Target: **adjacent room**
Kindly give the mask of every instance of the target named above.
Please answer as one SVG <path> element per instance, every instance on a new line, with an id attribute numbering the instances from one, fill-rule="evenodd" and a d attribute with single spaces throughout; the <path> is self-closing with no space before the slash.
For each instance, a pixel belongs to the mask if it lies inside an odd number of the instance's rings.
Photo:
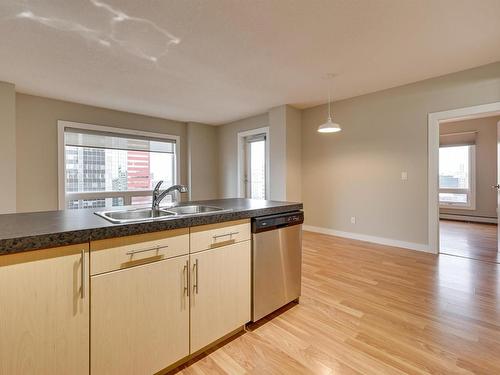
<path id="1" fill-rule="evenodd" d="M 497 130 L 500 125 L 500 116 L 491 116 L 466 120 L 448 121 L 440 124 L 439 165 L 439 198 L 440 252 L 451 255 L 498 263 L 500 259 L 498 248 L 497 210 L 498 206 L 498 154 L 497 147 L 498 141 Z"/>
<path id="2" fill-rule="evenodd" d="M 143 1 L 125 0 L 4 0 L 0 1 L 0 265 L 0 375 L 296 375 L 500 374 L 500 264 L 498 220 L 500 204 L 500 0 L 203 0 Z"/>

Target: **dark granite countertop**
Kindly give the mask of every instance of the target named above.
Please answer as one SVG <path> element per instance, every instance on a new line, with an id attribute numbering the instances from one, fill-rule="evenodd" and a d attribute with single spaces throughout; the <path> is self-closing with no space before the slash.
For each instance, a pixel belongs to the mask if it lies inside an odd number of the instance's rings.
<path id="1" fill-rule="evenodd" d="M 214 223 L 249 218 L 303 209 L 302 203 L 255 200 L 235 198 L 192 202 L 184 202 L 183 205 L 195 203 L 219 207 L 232 210 L 223 212 L 170 218 L 162 220 L 123 224 L 113 224 L 93 213 L 99 209 L 72 210 L 9 214 L 0 215 L 0 255 L 60 246 L 83 243 L 93 240 L 124 236 Z"/>

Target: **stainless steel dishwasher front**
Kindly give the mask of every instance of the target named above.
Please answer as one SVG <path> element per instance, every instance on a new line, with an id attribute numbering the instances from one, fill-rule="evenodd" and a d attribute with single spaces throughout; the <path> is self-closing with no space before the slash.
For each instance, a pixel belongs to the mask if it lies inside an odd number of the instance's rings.
<path id="1" fill-rule="evenodd" d="M 271 313 L 290 302 L 299 299 L 301 292 L 302 235 L 303 211 L 295 211 L 286 213 L 259 217 L 252 220 L 252 321 L 256 321 Z"/>

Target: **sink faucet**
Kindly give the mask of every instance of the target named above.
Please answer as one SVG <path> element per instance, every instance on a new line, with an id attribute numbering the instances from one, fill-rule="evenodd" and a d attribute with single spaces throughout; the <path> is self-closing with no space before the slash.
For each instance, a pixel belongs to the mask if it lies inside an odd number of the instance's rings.
<path id="1" fill-rule="evenodd" d="M 159 210 L 159 207 L 160 203 L 165 197 L 167 195 L 174 191 L 178 191 L 180 193 L 186 193 L 188 192 L 188 188 L 186 186 L 177 184 L 170 187 L 166 189 L 162 192 L 160 194 L 160 188 L 163 183 L 163 180 L 160 180 L 156 185 L 153 191 L 152 196 L 152 210 L 155 211 Z"/>

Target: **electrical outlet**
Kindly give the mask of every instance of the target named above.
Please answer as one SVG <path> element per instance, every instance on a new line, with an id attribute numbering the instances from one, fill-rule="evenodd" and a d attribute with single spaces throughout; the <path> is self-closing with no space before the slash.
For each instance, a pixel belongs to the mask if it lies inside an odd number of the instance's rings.
<path id="1" fill-rule="evenodd" d="M 401 174 L 401 180 L 403 181 L 407 181 L 408 179 L 408 173 L 406 171 L 402 171 Z"/>
<path id="2" fill-rule="evenodd" d="M 356 224 L 356 217 L 354 216 L 352 216 L 350 220 L 351 222 L 351 224 Z"/>

